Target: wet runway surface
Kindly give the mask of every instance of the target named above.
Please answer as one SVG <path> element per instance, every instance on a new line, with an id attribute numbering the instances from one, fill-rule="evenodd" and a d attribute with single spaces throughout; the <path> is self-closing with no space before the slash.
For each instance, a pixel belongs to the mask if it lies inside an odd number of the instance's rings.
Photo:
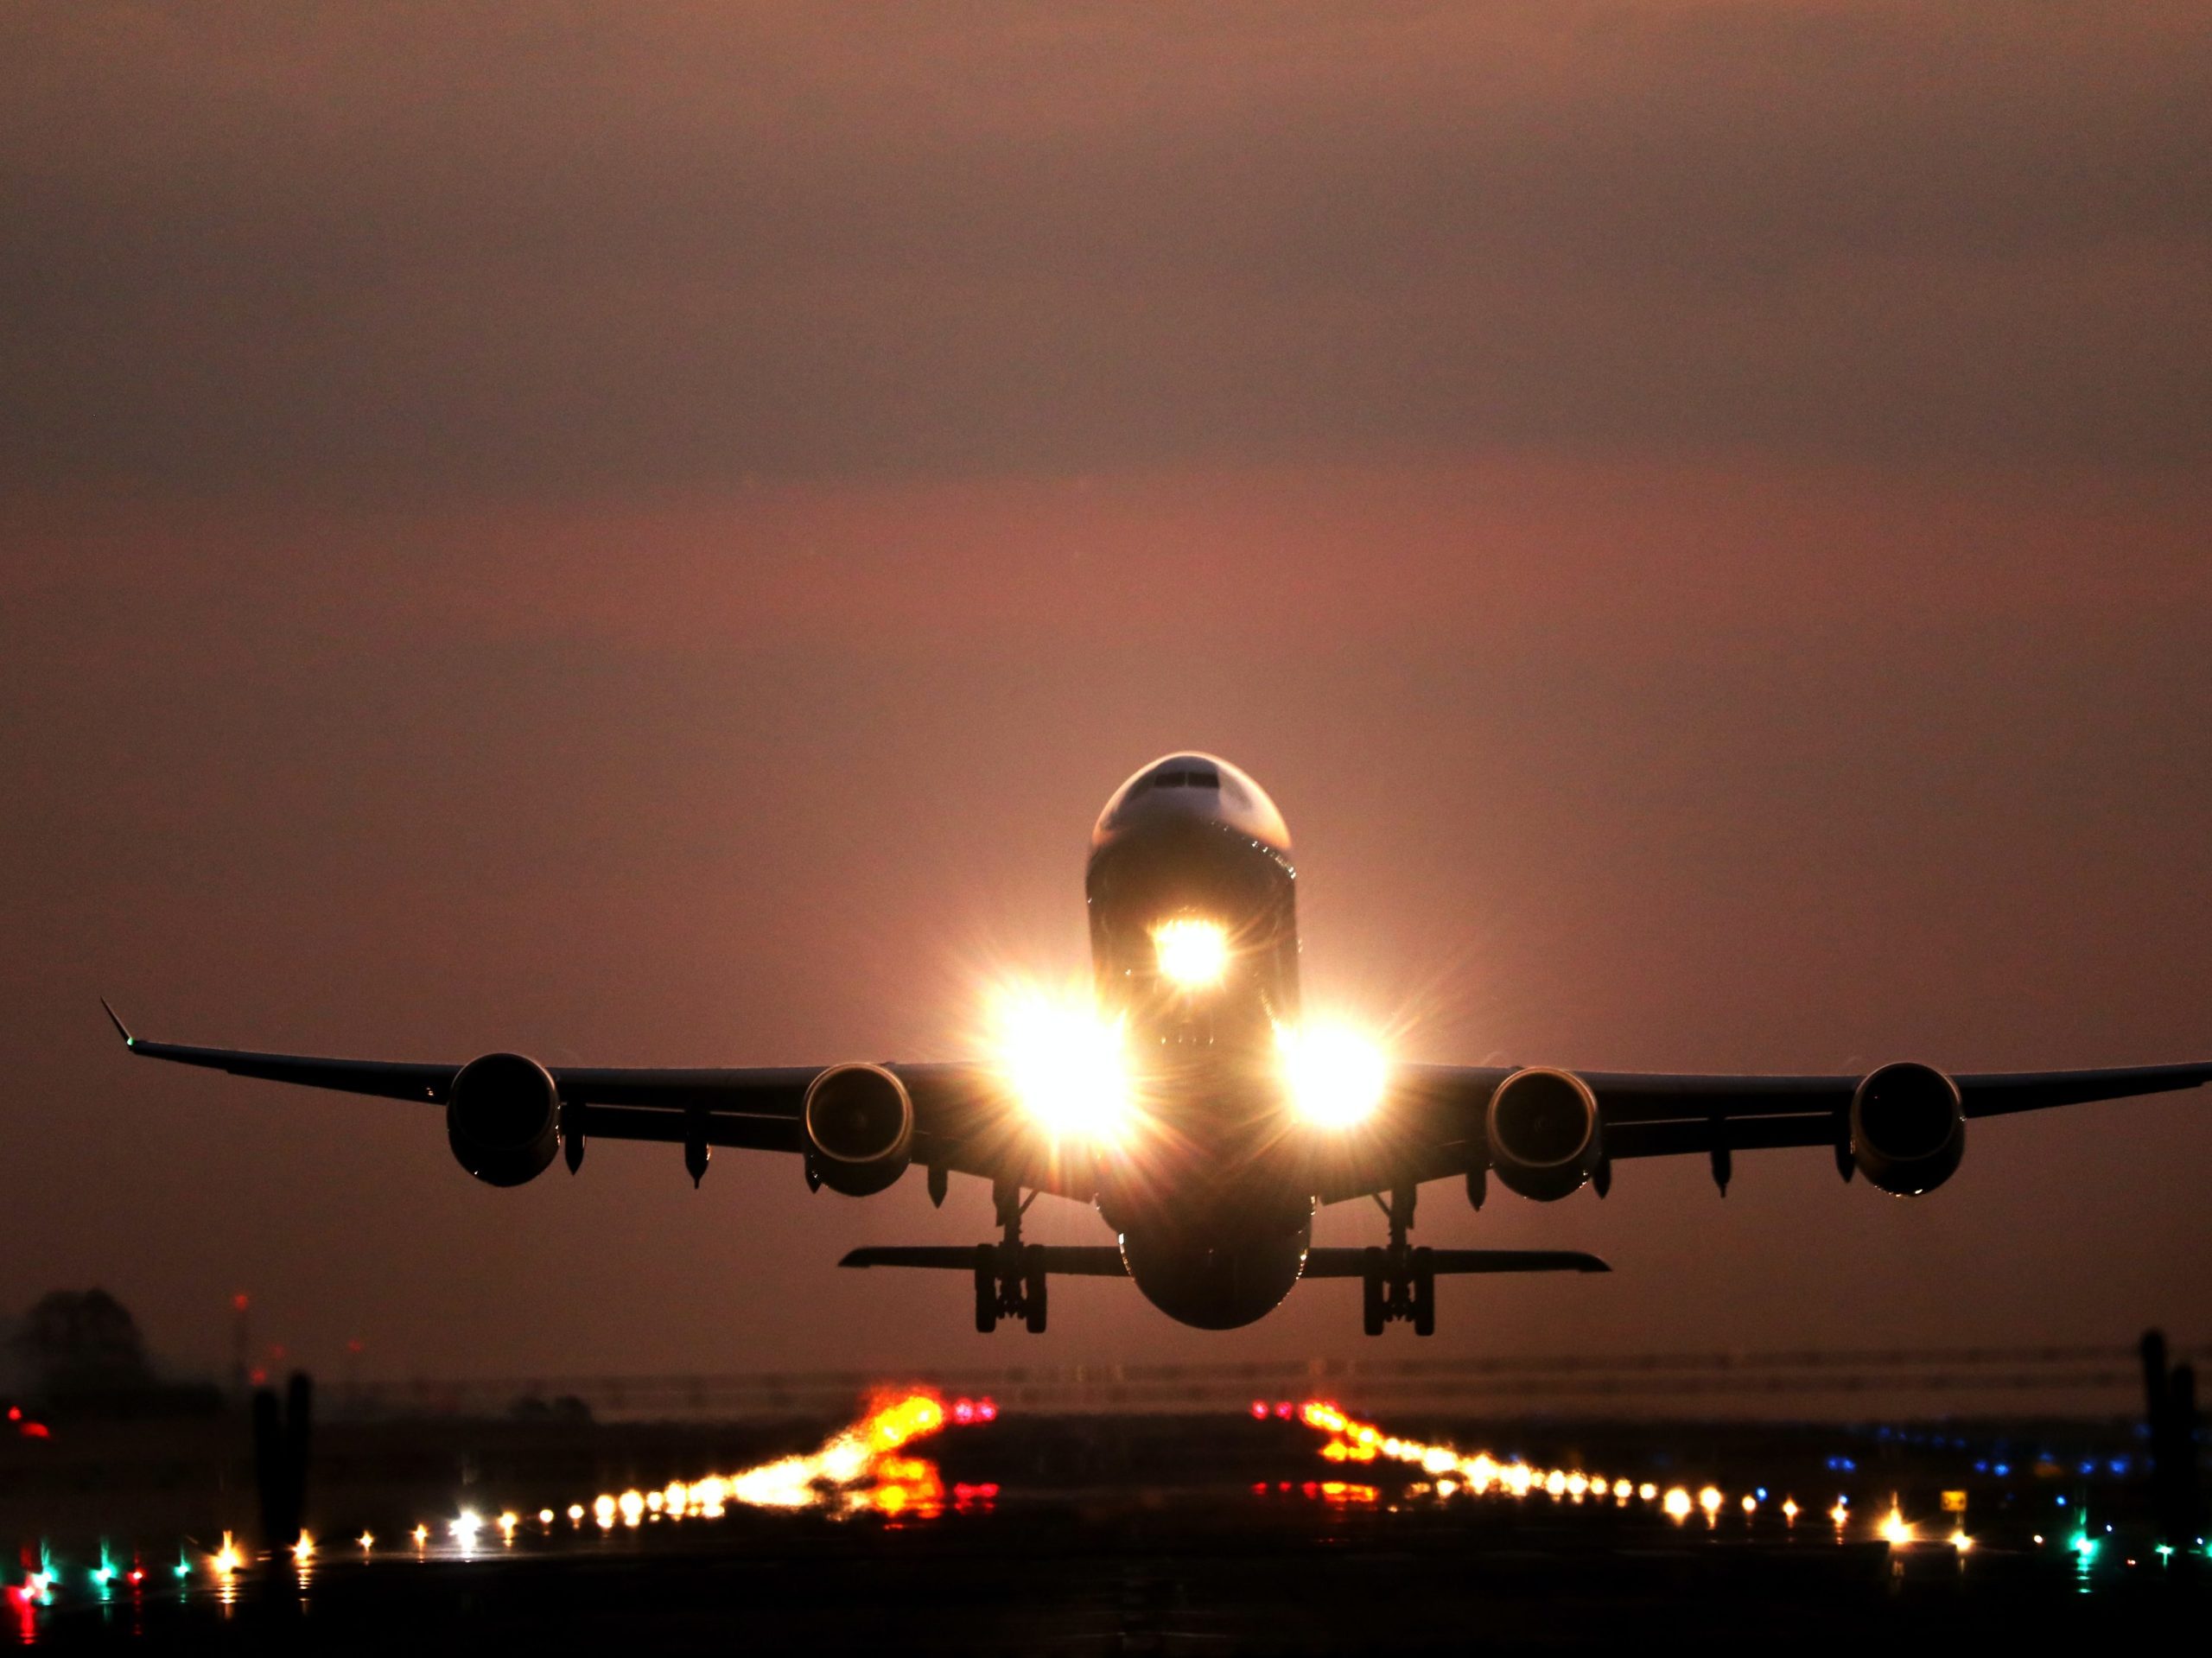
<path id="1" fill-rule="evenodd" d="M 925 1527 L 795 1515 L 671 1537 L 503 1550 L 482 1559 L 338 1560 L 309 1572 L 243 1570 L 231 1586 L 118 1597 L 49 1611 L 37 1640 L 57 1648 L 145 1644 L 194 1651 L 517 1648 L 561 1651 L 729 1648 L 1081 1653 L 1466 1649 L 1471 1644 L 1563 1649 L 1624 1642 L 1741 1641 L 1797 1651 L 1890 1647 L 1992 1650 L 1992 1642 L 2091 1642 L 2097 1648 L 2180 1624 L 2204 1630 L 2205 1598 L 2152 1579 L 2101 1582 L 2088 1594 L 2063 1562 L 1990 1551 L 1961 1563 L 1940 1546 L 1896 1559 L 1883 1543 L 1732 1544 L 1637 1530 L 1605 1540 L 1551 1526 L 1469 1526 L 1434 1514 L 1342 1514 L 1301 1502 L 1257 1511 L 1194 1493 L 1149 1492 L 1109 1502 L 1019 1502 Z"/>
<path id="2" fill-rule="evenodd" d="M 223 1652 L 789 1649 L 1014 1653 L 1446 1651 L 1744 1644 L 1789 1651 L 2109 1649 L 2152 1637 L 2201 1646 L 2212 1604 L 2197 1561 L 2158 1558 L 2120 1519 L 2085 1553 L 2048 1528 L 2050 1519 L 2123 1509 L 2070 1466 L 2005 1502 L 1987 1482 L 1972 1491 L 1980 1533 L 1961 1550 L 1938 1489 L 1976 1448 L 1941 1441 L 1888 1460 L 1914 1538 L 1892 1543 L 1863 1496 L 1840 1527 L 1824 1509 L 1845 1457 L 1812 1440 L 1699 1445 L 1697 1466 L 1673 1437 L 1575 1430 L 1584 1455 L 1502 1461 L 1376 1433 L 1333 1415 L 1322 1420 L 1045 1420 L 921 1439 L 880 1462 L 838 1500 L 751 1505 L 718 1487 L 608 1494 L 605 1524 L 590 1502 L 485 1518 L 474 1529 L 320 1541 L 306 1563 L 241 1556 L 232 1571 L 188 1550 L 88 1590 L 80 1566 L 60 1568 L 52 1595 L 10 1598 L 13 1634 L 42 1647 Z M 1776 1467 L 1808 1490 L 1804 1504 L 1754 1483 L 1753 1466 Z M 1613 1480 L 1585 1471 L 1601 1450 Z"/>

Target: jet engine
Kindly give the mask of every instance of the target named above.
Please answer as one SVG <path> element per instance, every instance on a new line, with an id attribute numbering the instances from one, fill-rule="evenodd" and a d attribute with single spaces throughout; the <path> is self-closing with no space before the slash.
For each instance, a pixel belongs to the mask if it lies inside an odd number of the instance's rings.
<path id="1" fill-rule="evenodd" d="M 559 1102 L 556 1085 L 546 1069 L 530 1058 L 512 1053 L 492 1053 L 469 1062 L 457 1073 L 448 1091 L 446 1113 L 449 1144 L 456 1159 L 466 1171 L 486 1184 L 504 1187 L 523 1185 L 545 1171 L 559 1147 Z"/>
<path id="2" fill-rule="evenodd" d="M 873 1064 L 855 1063 L 830 1067 L 817 1076 L 805 1094 L 802 1118 L 810 1172 L 832 1190 L 853 1197 L 873 1195 L 894 1184 L 908 1167 L 914 1118 L 912 1102 L 904 1084 L 891 1071 Z"/>
<path id="3" fill-rule="evenodd" d="M 1943 1073 L 1919 1064 L 1900 1063 L 1883 1066 L 1866 1077 L 1854 1093 L 1847 1113 L 1850 1151 L 1857 1168 L 1878 1189 L 1897 1196 L 1920 1195 L 1939 1186 L 1958 1169 L 1964 1151 L 1964 1121 L 1961 1097 L 1955 1081 Z"/>
<path id="4" fill-rule="evenodd" d="M 1492 1094 L 1486 1115 L 1490 1163 L 1507 1188 L 1528 1198 L 1550 1202 L 1567 1196 L 1586 1183 L 1602 1162 L 1601 1124 L 1595 1096 L 1581 1079 L 1567 1071 L 1529 1067 L 1507 1077 Z"/>

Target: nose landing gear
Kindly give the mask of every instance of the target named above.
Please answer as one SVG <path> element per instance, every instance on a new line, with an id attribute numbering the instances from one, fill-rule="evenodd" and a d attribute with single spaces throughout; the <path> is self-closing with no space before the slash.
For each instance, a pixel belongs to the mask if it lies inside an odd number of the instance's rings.
<path id="1" fill-rule="evenodd" d="M 1047 1276 L 1043 1246 L 1022 1243 L 1020 1222 L 1036 1193 L 1023 1200 L 1017 1185 L 998 1184 L 994 1186 L 995 1210 L 1003 1234 L 1001 1242 L 976 1244 L 974 1273 L 976 1330 L 989 1334 L 1001 1318 L 1021 1318 L 1032 1333 L 1044 1333 L 1048 1324 Z"/>
<path id="2" fill-rule="evenodd" d="M 1413 1222 L 1416 1193 L 1414 1187 L 1394 1189 L 1386 1206 L 1379 1196 L 1376 1201 L 1389 1219 L 1390 1242 L 1387 1248 L 1371 1247 L 1363 1252 L 1363 1321 L 1365 1334 L 1379 1337 L 1387 1323 L 1403 1320 L 1412 1323 L 1417 1337 L 1433 1336 L 1435 1326 L 1435 1270 L 1431 1249 L 1410 1247 L 1407 1237 Z"/>

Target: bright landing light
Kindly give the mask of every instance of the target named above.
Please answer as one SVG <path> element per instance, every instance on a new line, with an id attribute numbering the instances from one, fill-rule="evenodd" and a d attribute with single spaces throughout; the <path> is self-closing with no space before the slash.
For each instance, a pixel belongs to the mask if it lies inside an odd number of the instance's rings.
<path id="1" fill-rule="evenodd" d="M 1218 924 L 1196 918 L 1179 918 L 1162 923 L 1153 933 L 1160 974 L 1185 990 L 1217 985 L 1224 975 L 1230 956 L 1226 932 Z"/>
<path id="2" fill-rule="evenodd" d="M 1020 1105 L 1055 1139 L 1107 1145 L 1124 1139 L 1131 1124 L 1130 1094 L 1121 1026 L 1102 1018 L 1085 999 L 1054 999 L 1032 988 L 1003 992 L 993 1010 L 994 1043 L 1002 1072 Z"/>
<path id="3" fill-rule="evenodd" d="M 1323 1128 L 1341 1128 L 1354 1126 L 1370 1117 L 1382 1102 L 1387 1089 L 1388 1064 L 1382 1049 L 1359 1033 L 1342 1026 L 1325 1026 L 1300 1032 L 1278 1026 L 1277 1036 L 1294 1109 L 1303 1120 Z"/>

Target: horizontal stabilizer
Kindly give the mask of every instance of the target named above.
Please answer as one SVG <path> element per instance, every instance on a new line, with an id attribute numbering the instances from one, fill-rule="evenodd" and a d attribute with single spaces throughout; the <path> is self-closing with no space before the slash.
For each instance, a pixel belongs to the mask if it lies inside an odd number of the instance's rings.
<path id="1" fill-rule="evenodd" d="M 1435 1248 L 1427 1251 L 1430 1269 L 1437 1275 L 1554 1272 L 1605 1273 L 1611 1269 L 1601 1258 L 1582 1252 Z M 1366 1274 L 1368 1250 L 1352 1248 L 1316 1248 L 1309 1250 L 1302 1276 L 1306 1279 L 1359 1279 Z"/>
<path id="2" fill-rule="evenodd" d="M 853 1249 L 839 1261 L 842 1267 L 887 1267 L 973 1272 L 980 1263 L 977 1246 L 874 1246 Z M 1113 1246 L 1062 1246 L 1038 1245 L 1045 1271 L 1051 1275 L 1122 1278 L 1127 1275 L 1120 1251 Z M 996 1246 L 983 1246 L 988 1252 Z"/>

